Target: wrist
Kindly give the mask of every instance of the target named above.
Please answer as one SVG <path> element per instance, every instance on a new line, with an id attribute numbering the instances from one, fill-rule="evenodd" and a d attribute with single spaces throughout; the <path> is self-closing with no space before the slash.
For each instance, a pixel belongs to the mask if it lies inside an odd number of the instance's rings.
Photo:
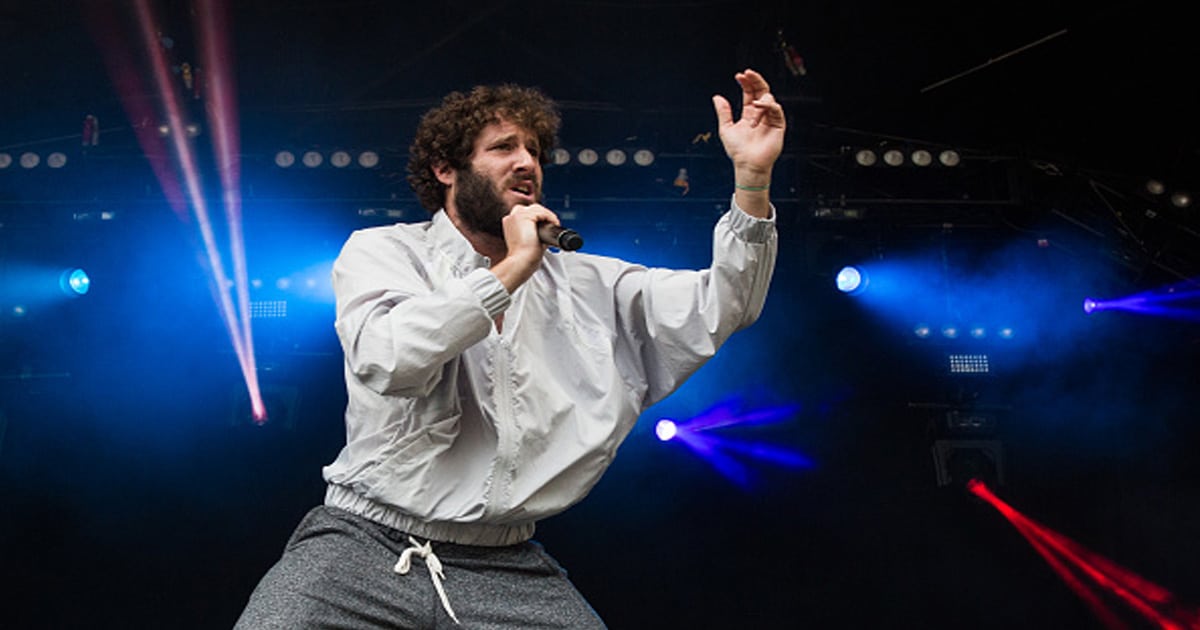
<path id="1" fill-rule="evenodd" d="M 765 169 L 752 167 L 740 166 L 735 165 L 734 174 L 734 179 L 735 187 L 745 190 L 766 190 L 769 186 L 771 181 L 772 173 L 770 168 Z"/>

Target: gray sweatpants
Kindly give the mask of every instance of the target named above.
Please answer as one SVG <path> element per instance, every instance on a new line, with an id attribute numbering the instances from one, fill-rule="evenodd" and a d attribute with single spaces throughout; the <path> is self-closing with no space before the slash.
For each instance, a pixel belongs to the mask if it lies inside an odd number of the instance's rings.
<path id="1" fill-rule="evenodd" d="M 605 625 L 568 579 L 562 567 L 534 541 L 503 547 L 485 547 L 433 542 L 433 551 L 443 564 L 445 594 L 462 625 L 456 625 L 442 606 L 424 560 L 414 557 L 407 575 L 392 570 L 403 551 L 411 545 L 406 534 L 336 508 L 321 506 L 310 511 L 290 538 L 282 556 L 258 584 L 238 622 L 235 630 L 332 628 L 345 629 L 426 629 L 463 628 L 469 630 L 512 629 L 603 629 Z"/>

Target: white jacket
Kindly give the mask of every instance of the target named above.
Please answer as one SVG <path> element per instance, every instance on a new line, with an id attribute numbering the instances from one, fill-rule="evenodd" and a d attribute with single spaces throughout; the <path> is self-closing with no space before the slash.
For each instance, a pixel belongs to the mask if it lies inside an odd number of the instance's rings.
<path id="1" fill-rule="evenodd" d="M 329 485 L 325 502 L 419 537 L 462 544 L 509 545 L 531 538 L 536 520 L 556 514 L 582 499 L 600 478 L 641 412 L 673 391 L 709 358 L 733 332 L 752 323 L 761 312 L 778 250 L 774 218 L 760 221 L 734 206 L 715 226 L 712 267 L 701 271 L 651 269 L 616 259 L 580 253 L 548 252 L 537 272 L 510 296 L 489 269 L 491 262 L 477 253 L 442 211 L 427 222 L 358 230 L 348 239 L 332 270 L 337 304 L 336 328 L 345 356 L 347 445 L 323 473 Z M 493 318 L 503 312 L 502 334 L 495 329 Z"/>

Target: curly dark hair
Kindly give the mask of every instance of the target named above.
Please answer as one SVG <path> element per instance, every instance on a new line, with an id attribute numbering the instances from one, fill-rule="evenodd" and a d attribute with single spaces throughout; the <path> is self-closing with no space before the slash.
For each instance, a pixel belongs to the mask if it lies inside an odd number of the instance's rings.
<path id="1" fill-rule="evenodd" d="M 548 162 L 551 149 L 555 146 L 561 119 L 556 104 L 538 89 L 508 84 L 495 86 L 476 86 L 470 93 L 452 92 L 445 97 L 439 106 L 426 112 L 419 123 L 410 151 L 407 180 L 424 208 L 432 214 L 444 206 L 446 186 L 436 179 L 433 168 L 444 163 L 455 169 L 468 169 L 476 138 L 484 127 L 501 119 L 507 120 L 534 133 L 541 147 L 539 159 L 543 165 Z"/>

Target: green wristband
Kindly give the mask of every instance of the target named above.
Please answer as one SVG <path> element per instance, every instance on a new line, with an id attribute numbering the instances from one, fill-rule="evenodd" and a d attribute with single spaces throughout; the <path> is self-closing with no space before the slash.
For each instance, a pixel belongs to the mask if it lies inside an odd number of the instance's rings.
<path id="1" fill-rule="evenodd" d="M 741 190 L 758 192 L 765 191 L 769 190 L 769 185 L 759 186 L 747 186 L 735 183 L 735 188 Z"/>

